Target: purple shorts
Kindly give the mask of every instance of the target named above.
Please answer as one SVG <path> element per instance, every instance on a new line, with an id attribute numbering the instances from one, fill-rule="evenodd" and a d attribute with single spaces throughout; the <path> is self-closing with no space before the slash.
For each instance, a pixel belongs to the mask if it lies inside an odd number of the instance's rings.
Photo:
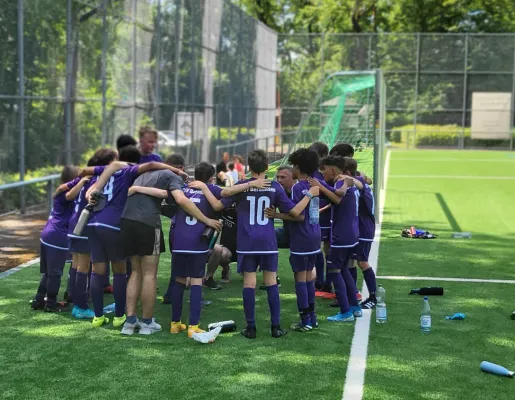
<path id="1" fill-rule="evenodd" d="M 86 254 L 90 254 L 90 248 L 89 244 L 88 239 L 69 238 L 69 250 L 71 253 Z"/>
<path id="2" fill-rule="evenodd" d="M 358 244 L 354 249 L 354 253 L 352 257 L 352 259 L 353 259 L 360 261 L 368 261 L 369 255 L 371 249 L 372 241 L 364 241 L 360 240 Z"/>
<path id="3" fill-rule="evenodd" d="M 205 274 L 205 270 L 208 259 L 208 253 L 178 253 L 172 251 L 172 277 L 187 278 L 189 277 L 194 278 L 204 278 Z"/>
<path id="4" fill-rule="evenodd" d="M 305 255 L 294 254 L 290 254 L 290 259 L 289 257 L 290 264 L 294 273 L 299 272 L 307 271 L 311 271 L 315 266 L 316 258 L 318 253 L 313 254 Z"/>
<path id="5" fill-rule="evenodd" d="M 321 241 L 324 242 L 329 242 L 330 240 L 331 232 L 331 228 L 329 227 L 321 227 Z"/>
<path id="6" fill-rule="evenodd" d="M 261 271 L 277 272 L 278 266 L 278 253 L 273 254 L 237 254 L 237 273 L 251 272 L 255 272 L 259 269 Z"/>
<path id="7" fill-rule="evenodd" d="M 114 262 L 123 261 L 126 259 L 124 252 L 123 242 L 121 232 L 108 228 L 93 226 L 89 226 L 88 238 L 91 254 L 91 259 L 92 263 Z"/>
<path id="8" fill-rule="evenodd" d="M 339 248 L 331 247 L 329 255 L 327 262 L 327 270 L 334 269 L 341 269 L 347 267 L 350 259 L 352 255 L 355 251 L 355 247 L 351 247 Z"/>
<path id="9" fill-rule="evenodd" d="M 65 265 L 68 259 L 68 250 L 65 250 L 54 247 L 51 245 L 40 243 L 40 271 L 42 274 L 62 276 Z"/>

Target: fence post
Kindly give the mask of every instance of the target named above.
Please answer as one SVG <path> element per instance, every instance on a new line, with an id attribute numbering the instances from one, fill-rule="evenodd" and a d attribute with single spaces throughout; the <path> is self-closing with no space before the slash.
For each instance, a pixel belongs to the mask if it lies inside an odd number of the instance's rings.
<path id="1" fill-rule="evenodd" d="M 54 186 L 54 182 L 51 178 L 47 183 L 47 188 L 48 208 L 48 214 L 50 215 L 51 211 L 52 213 L 53 203 L 53 196 Z"/>
<path id="2" fill-rule="evenodd" d="M 102 0 L 102 44 L 101 67 L 102 96 L 102 130 L 101 145 L 105 147 L 107 140 L 107 121 L 106 98 L 107 84 L 106 80 L 107 50 L 108 41 L 107 40 L 107 0 Z"/>
<path id="3" fill-rule="evenodd" d="M 511 126 L 514 127 L 515 107 L 515 42 L 514 44 L 514 52 L 513 65 L 512 86 L 512 95 L 511 114 Z M 510 139 L 509 150 L 512 151 L 513 149 L 513 131 L 510 131 Z M 514 42 L 515 40 L 515 34 L 514 36 Z"/>
<path id="4" fill-rule="evenodd" d="M 24 102 L 24 85 L 25 81 L 24 76 L 24 4 L 23 0 L 18 0 L 18 8 L 17 12 L 18 22 L 18 30 L 17 34 L 18 38 L 18 51 L 19 85 L 19 95 L 20 97 L 19 104 L 19 181 L 25 181 L 25 145 Z M 24 187 L 20 187 L 20 213 L 25 214 L 25 192 Z"/>
<path id="5" fill-rule="evenodd" d="M 421 42 L 420 33 L 417 33 L 417 42 L 416 65 L 415 89 L 414 115 L 413 120 L 413 128 L 413 143 L 415 149 L 416 147 L 416 136 L 417 130 L 418 108 L 418 95 L 419 91 L 420 69 L 420 64 Z"/>
<path id="6" fill-rule="evenodd" d="M 463 84 L 462 113 L 462 127 L 461 136 L 459 142 L 459 149 L 464 149 L 464 134 L 466 122 L 467 102 L 468 80 L 468 62 L 469 40 L 469 35 L 467 32 L 465 35 L 465 44 L 464 67 L 464 80 Z"/>
<path id="7" fill-rule="evenodd" d="M 136 93 L 137 87 L 136 83 L 137 67 L 137 50 L 136 46 L 137 32 L 136 18 L 137 12 L 137 0 L 132 0 L 132 29 L 131 58 L 132 62 L 131 77 L 131 91 L 132 97 L 130 125 L 130 134 L 133 135 L 135 134 L 136 126 Z"/>
<path id="8" fill-rule="evenodd" d="M 73 34 L 72 5 L 72 0 L 68 0 L 67 5 L 66 39 L 67 44 L 66 49 L 67 60 L 66 65 L 66 108 L 65 131 L 65 164 L 71 164 L 71 122 L 72 104 L 71 93 L 73 73 L 74 66 L 73 65 L 74 51 Z"/>

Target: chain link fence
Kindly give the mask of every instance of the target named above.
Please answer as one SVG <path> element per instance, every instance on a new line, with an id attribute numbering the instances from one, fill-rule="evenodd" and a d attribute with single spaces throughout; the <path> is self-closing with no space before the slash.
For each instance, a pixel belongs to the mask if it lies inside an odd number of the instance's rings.
<path id="1" fill-rule="evenodd" d="M 278 86 L 281 102 L 281 127 L 287 131 L 297 126 L 320 89 L 320 84 L 329 74 L 342 70 L 360 70 L 383 69 L 387 91 L 386 101 L 386 136 L 391 145 L 403 148 L 513 149 L 515 89 L 515 35 L 511 34 L 383 34 L 296 34 L 280 35 L 278 53 L 280 68 Z"/>

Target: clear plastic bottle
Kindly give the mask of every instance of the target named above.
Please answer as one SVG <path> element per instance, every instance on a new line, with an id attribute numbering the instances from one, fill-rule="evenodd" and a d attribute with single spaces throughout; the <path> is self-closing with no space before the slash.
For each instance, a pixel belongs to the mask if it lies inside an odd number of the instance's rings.
<path id="1" fill-rule="evenodd" d="M 431 331 L 431 312 L 429 302 L 427 297 L 424 297 L 423 309 L 422 310 L 420 318 L 420 322 L 421 332 L 424 333 L 430 333 Z"/>
<path id="2" fill-rule="evenodd" d="M 382 324 L 386 323 L 387 321 L 387 310 L 385 301 L 386 297 L 386 293 L 384 288 L 382 285 L 378 285 L 378 290 L 377 288 L 376 295 L 377 303 L 375 308 L 376 316 L 376 322 Z"/>
<path id="3" fill-rule="evenodd" d="M 309 214 L 310 224 L 314 225 L 319 223 L 319 197 L 317 196 L 311 198 L 309 206 Z"/>

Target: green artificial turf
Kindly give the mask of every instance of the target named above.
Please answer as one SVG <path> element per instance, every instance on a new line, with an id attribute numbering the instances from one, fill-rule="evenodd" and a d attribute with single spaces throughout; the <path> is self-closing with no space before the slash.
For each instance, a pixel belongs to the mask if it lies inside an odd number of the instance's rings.
<path id="1" fill-rule="evenodd" d="M 515 279 L 515 210 L 513 203 L 515 196 L 515 180 L 487 180 L 479 177 L 515 177 L 515 158 L 509 153 L 489 152 L 423 151 L 395 152 L 391 153 L 390 171 L 387 187 L 382 236 L 380 247 L 378 276 L 392 275 L 492 279 Z M 365 383 L 365 399 L 513 399 L 512 381 L 479 372 L 480 361 L 487 360 L 514 369 L 515 339 L 515 322 L 508 318 L 515 307 L 514 297 L 515 285 L 506 284 L 424 281 L 379 281 L 387 290 L 388 324 L 377 325 L 373 315 Z M 408 295 L 410 289 L 424 286 L 444 286 L 444 297 L 430 297 L 434 329 L 427 336 L 420 332 L 419 317 L 422 307 L 422 297 Z M 434 240 L 405 239 L 400 237 L 401 228 L 411 226 L 427 230 L 440 236 Z M 467 314 L 465 321 L 446 321 L 444 317 L 459 312 Z M 452 239 L 451 234 L 456 231 L 472 232 L 472 239 Z M 479 178 L 465 179 L 461 176 Z"/>

